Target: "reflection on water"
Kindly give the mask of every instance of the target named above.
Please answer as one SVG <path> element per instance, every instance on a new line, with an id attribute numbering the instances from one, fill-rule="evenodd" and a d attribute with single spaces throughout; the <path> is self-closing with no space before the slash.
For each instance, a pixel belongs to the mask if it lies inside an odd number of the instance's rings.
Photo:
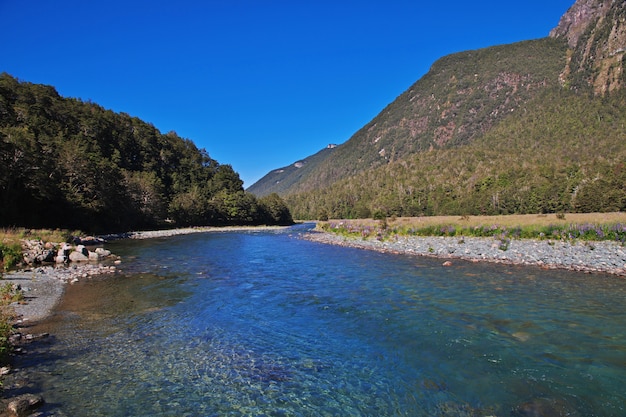
<path id="1" fill-rule="evenodd" d="M 73 285 L 53 319 L 39 327 L 55 335 L 51 340 L 31 347 L 37 351 L 21 360 L 32 383 L 29 390 L 41 392 L 48 402 L 44 412 L 60 416 L 525 416 L 622 416 L 626 414 L 622 382 L 626 381 L 626 280 L 609 276 L 455 262 L 452 268 L 443 268 L 440 261 L 320 245 L 295 238 L 288 232 L 194 234 L 161 240 L 116 242 L 114 252 L 124 256 L 123 274 Z"/>

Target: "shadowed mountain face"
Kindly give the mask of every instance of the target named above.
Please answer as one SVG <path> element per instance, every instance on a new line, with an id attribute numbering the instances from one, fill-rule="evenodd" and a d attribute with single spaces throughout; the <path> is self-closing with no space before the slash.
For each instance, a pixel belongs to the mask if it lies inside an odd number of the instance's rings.
<path id="1" fill-rule="evenodd" d="M 475 182 L 483 175 L 496 178 L 506 174 L 491 166 L 489 173 L 476 148 L 497 149 L 504 143 L 527 143 L 527 148 L 505 146 L 501 155 L 492 155 L 497 160 L 505 158 L 511 165 L 501 168 L 509 171 L 513 165 L 523 172 L 531 195 L 536 184 L 558 180 L 559 176 L 541 175 L 540 171 L 558 171 L 563 166 L 545 158 L 554 153 L 544 148 L 565 150 L 571 146 L 585 148 L 591 140 L 598 143 L 597 151 L 608 145 L 603 140 L 613 129 L 614 117 L 578 130 L 571 126 L 573 114 L 579 114 L 578 106 L 597 107 L 598 114 L 611 114 L 621 120 L 618 103 L 624 81 L 623 60 L 626 44 L 625 14 L 626 1 L 584 0 L 575 3 L 547 38 L 463 52 L 444 57 L 435 62 L 429 72 L 385 108 L 346 142 L 328 152 L 323 151 L 304 160 L 306 168 L 275 170 L 248 189 L 259 196 L 275 192 L 285 197 L 296 217 L 315 218 L 320 211 L 342 217 L 359 216 L 378 211 L 392 215 L 439 214 L 443 206 L 424 202 L 478 198 Z M 577 192 L 596 177 L 586 177 L 598 172 L 597 161 L 577 158 L 572 163 L 578 172 L 585 172 L 568 181 L 569 189 L 559 191 L 559 204 L 536 204 L 525 208 L 510 204 L 508 210 L 582 210 L 576 202 Z M 431 165 L 435 154 L 450 160 L 470 161 L 467 168 L 469 183 L 458 184 L 463 176 L 449 176 L 450 165 L 440 160 Z M 445 203 L 447 213 L 467 214 L 477 209 L 464 205 Z M 414 198 L 415 189 L 421 193 L 420 202 L 410 210 L 397 202 Z M 623 145 L 607 149 L 618 162 L 623 152 Z M 505 180 L 498 192 L 514 193 Z M 533 132 L 523 132 L 529 125 L 529 114 L 533 114 Z M 388 195 L 393 204 L 380 202 L 380 194 Z M 514 147 L 517 159 L 503 155 Z M 583 132 L 576 135 L 578 142 L 571 143 L 572 132 Z M 460 188 L 460 194 L 450 195 L 450 188 Z M 511 198 L 522 199 L 529 196 L 520 194 Z M 535 155 L 539 148 L 544 150 L 544 155 Z M 528 136 L 534 137 L 535 143 L 528 143 Z M 583 105 L 580 100 L 592 102 Z"/>

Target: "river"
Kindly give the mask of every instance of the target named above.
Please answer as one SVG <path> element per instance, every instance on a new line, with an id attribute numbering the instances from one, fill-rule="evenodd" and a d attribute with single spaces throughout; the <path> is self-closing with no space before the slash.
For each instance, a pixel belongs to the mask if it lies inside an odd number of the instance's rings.
<path id="1" fill-rule="evenodd" d="M 443 267 L 440 260 L 325 245 L 298 238 L 308 225 L 301 225 L 288 230 L 205 233 L 144 240 L 128 240 L 110 243 L 107 247 L 124 259 L 119 274 L 84 281 L 68 287 L 65 297 L 50 319 L 31 330 L 51 332 L 51 337 L 29 345 L 30 353 L 18 359 L 19 373 L 30 381 L 26 389 L 46 398 L 43 415 L 66 416 L 374 416 L 626 416 L 626 395 L 623 388 L 626 377 L 626 279 L 608 275 L 542 270 L 538 268 L 455 262 L 453 267 Z"/>

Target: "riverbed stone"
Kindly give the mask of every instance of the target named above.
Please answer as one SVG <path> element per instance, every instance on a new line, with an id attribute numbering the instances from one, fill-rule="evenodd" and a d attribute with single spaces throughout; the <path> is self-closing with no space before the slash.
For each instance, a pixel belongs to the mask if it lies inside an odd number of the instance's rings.
<path id="1" fill-rule="evenodd" d="M 89 261 L 89 257 L 82 253 L 83 252 L 78 251 L 74 250 L 76 251 L 71 252 L 69 256 L 70 261 L 75 262 L 84 262 Z"/>
<path id="2" fill-rule="evenodd" d="M 101 247 L 99 247 L 94 250 L 95 254 L 96 252 L 99 256 L 103 257 L 107 257 L 111 255 L 111 251 L 108 250 Z"/>
<path id="3" fill-rule="evenodd" d="M 26 417 L 32 415 L 35 410 L 40 407 L 44 404 L 44 400 L 41 396 L 32 394 L 24 394 L 17 397 L 10 399 L 7 406 L 7 409 L 11 417 Z"/>
<path id="4" fill-rule="evenodd" d="M 520 417 L 562 417 L 569 416 L 573 417 L 579 415 L 574 411 L 573 411 L 565 401 L 549 398 L 536 398 L 521 404 L 514 409 L 511 416 Z"/>
<path id="5" fill-rule="evenodd" d="M 626 276 L 626 268 L 624 256 L 625 249 L 621 242 L 607 241 L 594 242 L 592 251 L 588 245 L 574 241 L 549 241 L 526 239 L 512 239 L 507 246 L 501 246 L 501 239 L 470 237 L 464 237 L 461 241 L 455 237 L 401 236 L 382 242 L 376 239 L 354 238 L 327 233 L 315 233 L 304 235 L 306 239 L 323 243 L 354 247 L 385 252 L 402 253 L 425 256 L 467 260 L 473 262 L 485 261 L 506 264 L 532 265 L 548 269 L 558 268 L 588 272 L 604 272 L 617 275 Z"/>

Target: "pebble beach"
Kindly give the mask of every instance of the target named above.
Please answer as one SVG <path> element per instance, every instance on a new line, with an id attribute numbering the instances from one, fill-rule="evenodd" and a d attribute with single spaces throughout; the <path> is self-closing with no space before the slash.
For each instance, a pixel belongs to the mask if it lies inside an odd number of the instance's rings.
<path id="1" fill-rule="evenodd" d="M 322 243 L 386 252 L 443 258 L 446 262 L 456 259 L 478 262 L 488 262 L 508 264 L 536 266 L 551 269 L 563 269 L 595 273 L 606 273 L 626 277 L 626 247 L 617 242 L 608 241 L 588 242 L 575 240 L 569 241 L 551 240 L 515 239 L 504 242 L 497 238 L 455 237 L 398 237 L 381 241 L 374 238 L 356 238 L 325 232 L 314 232 L 306 235 L 306 239 Z"/>

